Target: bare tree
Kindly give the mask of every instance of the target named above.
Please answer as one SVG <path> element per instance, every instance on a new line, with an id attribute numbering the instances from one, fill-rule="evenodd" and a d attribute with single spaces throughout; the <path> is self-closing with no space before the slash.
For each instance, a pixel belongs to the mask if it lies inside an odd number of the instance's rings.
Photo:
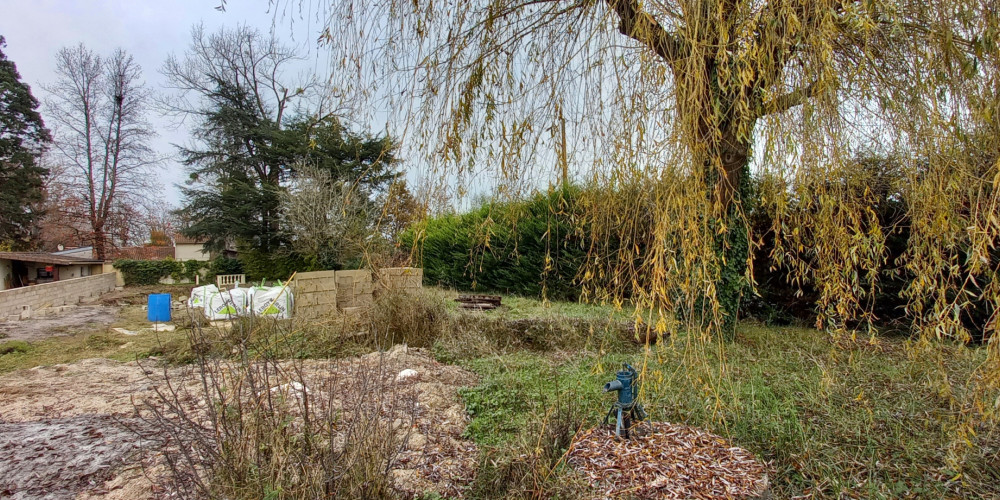
<path id="1" fill-rule="evenodd" d="M 299 58 L 294 50 L 283 45 L 273 36 L 267 36 L 254 28 L 243 26 L 210 34 L 206 33 L 200 24 L 192 28 L 190 48 L 183 58 L 170 55 L 161 70 L 168 80 L 167 87 L 174 92 L 158 100 L 159 105 L 165 113 L 183 120 L 189 118 L 206 119 L 212 116 L 212 105 L 220 99 L 220 86 L 229 86 L 246 92 L 254 114 L 272 121 L 280 128 L 289 108 L 316 85 L 312 78 L 291 78 L 285 74 L 289 65 Z"/>
<path id="2" fill-rule="evenodd" d="M 126 242 L 132 238 L 130 221 L 145 205 L 155 187 L 149 180 L 149 175 L 159 160 L 148 143 L 156 134 L 145 118 L 151 95 L 141 78 L 141 68 L 127 52 L 118 48 L 106 59 L 81 44 L 75 47 L 62 49 L 58 52 L 56 72 L 59 77 L 55 84 L 44 87 L 49 93 L 45 103 L 55 125 L 55 149 L 67 167 L 64 181 L 71 197 L 82 200 L 79 216 L 88 222 L 96 258 L 104 259 L 110 246 Z"/>
<path id="3" fill-rule="evenodd" d="M 291 246 L 296 252 L 321 264 L 339 263 L 358 255 L 375 232 L 373 228 L 376 208 L 374 203 L 359 193 L 348 183 L 334 179 L 329 172 L 307 164 L 296 165 L 298 175 L 289 190 L 281 193 L 285 230 L 289 233 Z"/>

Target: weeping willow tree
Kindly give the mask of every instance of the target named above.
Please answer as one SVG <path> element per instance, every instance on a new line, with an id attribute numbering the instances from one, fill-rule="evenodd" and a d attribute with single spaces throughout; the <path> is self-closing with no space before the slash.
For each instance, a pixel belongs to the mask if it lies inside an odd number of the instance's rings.
<path id="1" fill-rule="evenodd" d="M 580 278 L 589 298 L 636 305 L 637 317 L 662 332 L 681 327 L 707 338 L 729 332 L 738 317 L 740 300 L 753 290 L 751 263 L 761 238 L 747 223 L 749 213 L 768 213 L 774 242 L 769 259 L 795 283 L 817 288 L 819 325 L 836 334 L 871 322 L 873 297 L 878 294 L 887 259 L 886 238 L 894 229 L 877 221 L 871 174 L 851 160 L 862 150 L 892 156 L 901 167 L 891 195 L 905 200 L 909 238 L 897 264 L 911 279 L 902 293 L 908 306 L 898 314 L 908 316 L 923 340 L 970 338 L 969 326 L 959 320 L 972 303 L 1000 306 L 996 248 L 1000 227 L 998 207 L 998 6 L 996 1 L 932 0 L 493 0 L 461 1 L 341 0 L 326 6 L 323 39 L 334 52 L 333 85 L 345 100 L 380 104 L 425 165 L 458 191 L 492 190 L 495 195 L 514 195 L 555 178 L 597 186 L 582 203 L 592 248 Z M 991 340 L 989 359 L 980 375 L 984 392 L 1000 385 L 1000 351 Z M 997 324 L 992 318 L 979 326 L 992 339 Z M 976 407 L 978 414 L 993 414 L 993 402 Z"/>

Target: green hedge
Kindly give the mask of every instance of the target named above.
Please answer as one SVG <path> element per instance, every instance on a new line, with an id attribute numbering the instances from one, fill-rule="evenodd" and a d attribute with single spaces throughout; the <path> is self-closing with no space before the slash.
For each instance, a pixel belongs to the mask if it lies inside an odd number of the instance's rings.
<path id="1" fill-rule="evenodd" d="M 217 275 L 240 274 L 244 274 L 244 267 L 240 260 L 233 258 L 229 258 L 221 255 L 207 263 L 207 272 L 205 276 L 206 281 L 213 281 Z"/>
<path id="2" fill-rule="evenodd" d="M 125 285 L 155 285 L 168 276 L 176 281 L 194 281 L 196 276 L 203 270 L 208 268 L 209 272 L 208 280 L 216 274 L 211 271 L 216 267 L 216 261 L 209 262 L 196 260 L 178 261 L 172 259 L 156 260 L 144 260 L 120 259 L 113 262 L 114 267 L 121 272 Z"/>
<path id="3" fill-rule="evenodd" d="M 506 203 L 489 203 L 462 215 L 447 215 L 431 219 L 417 228 L 410 229 L 401 236 L 401 245 L 412 246 L 417 235 L 421 235 L 421 249 L 419 265 L 423 267 L 425 282 L 466 290 L 490 291 L 528 296 L 542 296 L 562 300 L 577 300 L 581 291 L 575 278 L 586 256 L 586 247 L 577 228 L 576 210 L 581 190 L 575 186 L 537 194 L 526 200 Z"/>
<path id="4" fill-rule="evenodd" d="M 248 281 L 273 280 L 286 280 L 296 271 L 303 272 L 308 271 L 319 270 L 309 265 L 303 257 L 293 253 L 281 253 L 277 252 L 269 254 L 254 250 L 242 250 L 239 255 L 238 263 L 241 269 L 240 273 L 246 273 Z"/>
<path id="5" fill-rule="evenodd" d="M 183 263 L 171 259 L 161 260 L 143 260 L 119 259 L 114 262 L 114 267 L 122 273 L 123 278 L 125 285 L 152 285 L 156 284 L 164 277 L 183 272 Z"/>

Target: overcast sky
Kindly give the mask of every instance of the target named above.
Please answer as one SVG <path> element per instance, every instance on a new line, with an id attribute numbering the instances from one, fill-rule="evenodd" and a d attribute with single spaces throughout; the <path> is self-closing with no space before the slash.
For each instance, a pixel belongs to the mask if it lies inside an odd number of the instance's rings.
<path id="1" fill-rule="evenodd" d="M 244 24 L 273 32 L 287 45 L 296 47 L 305 58 L 298 71 L 316 71 L 322 74 L 328 66 L 328 59 L 314 45 L 320 29 L 314 19 L 302 19 L 291 14 L 270 11 L 267 0 L 227 0 L 225 13 L 216 10 L 220 0 L 0 0 L 0 34 L 6 38 L 7 46 L 4 50 L 8 58 L 15 63 L 24 81 L 31 86 L 33 94 L 41 101 L 45 96 L 40 84 L 55 82 L 55 54 L 60 48 L 81 43 L 101 54 L 107 54 L 119 46 L 132 54 L 141 66 L 148 88 L 161 92 L 164 79 L 158 70 L 170 53 L 181 55 L 189 44 L 191 27 L 200 22 L 210 34 L 221 28 Z M 174 128 L 169 120 L 160 117 L 154 111 L 148 116 L 160 135 L 152 146 L 164 155 L 175 155 L 171 143 L 187 143 L 188 130 Z M 179 205 L 179 193 L 173 185 L 184 181 L 183 167 L 171 157 L 158 174 L 163 186 L 163 196 L 173 206 Z M 47 118 L 43 107 L 43 118 Z"/>

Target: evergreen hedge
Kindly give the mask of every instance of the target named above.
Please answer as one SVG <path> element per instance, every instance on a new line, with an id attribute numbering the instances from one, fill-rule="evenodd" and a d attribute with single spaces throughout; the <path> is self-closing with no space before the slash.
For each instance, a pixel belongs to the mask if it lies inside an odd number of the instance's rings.
<path id="1" fill-rule="evenodd" d="M 581 191 L 578 187 L 565 187 L 545 193 L 538 193 L 523 201 L 485 204 L 467 213 L 446 215 L 428 220 L 420 226 L 409 230 L 401 236 L 401 245 L 412 246 L 418 237 L 423 246 L 416 265 L 423 266 L 425 282 L 464 290 L 485 291 L 531 296 L 541 296 L 561 300 L 577 300 L 581 294 L 576 276 L 586 256 L 586 245 L 578 230 L 577 205 Z"/>
<path id="2" fill-rule="evenodd" d="M 180 262 L 172 259 L 158 260 L 147 260 L 117 259 L 113 264 L 115 268 L 121 272 L 125 285 L 153 285 L 158 284 L 161 278 L 184 272 L 184 265 Z"/>
<path id="3" fill-rule="evenodd" d="M 112 265 L 121 272 L 125 285 L 156 285 L 163 279 L 169 277 L 177 281 L 194 281 L 196 276 L 204 270 L 209 270 L 205 277 L 209 281 L 217 274 L 230 274 L 229 270 L 233 268 L 232 262 L 239 263 L 236 259 L 230 259 L 219 257 L 212 261 L 203 261 L 195 260 L 179 261 L 171 259 L 153 260 L 117 259 Z M 234 271 L 238 273 L 243 271 Z"/>

